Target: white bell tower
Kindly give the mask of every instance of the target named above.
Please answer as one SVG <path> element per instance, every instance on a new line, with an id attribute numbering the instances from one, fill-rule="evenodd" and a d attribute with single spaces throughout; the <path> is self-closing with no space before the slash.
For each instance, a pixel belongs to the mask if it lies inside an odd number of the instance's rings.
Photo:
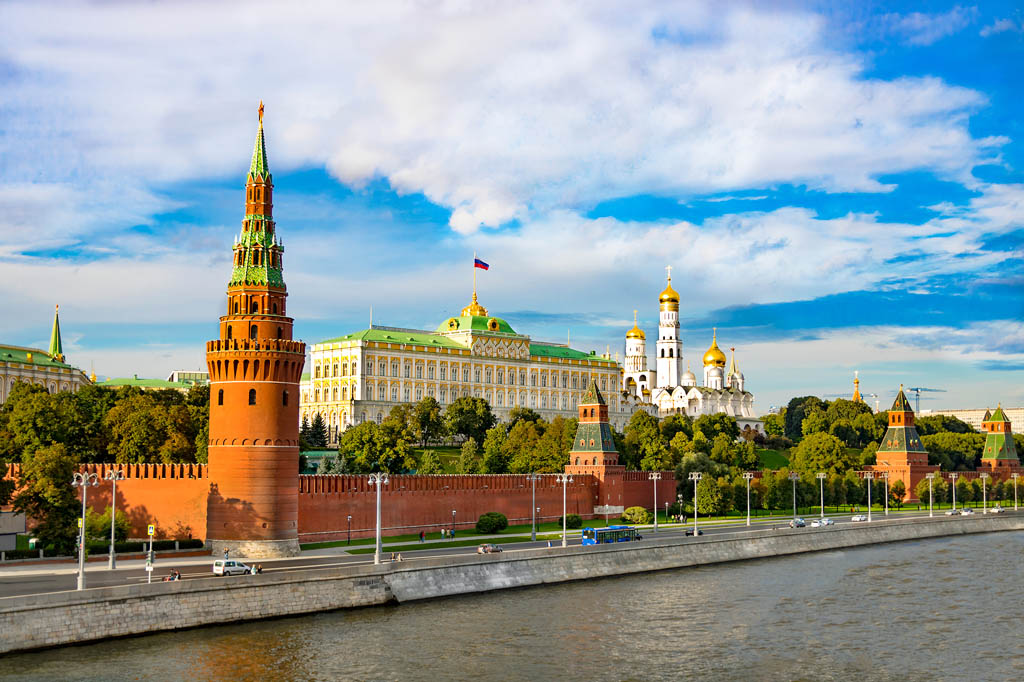
<path id="1" fill-rule="evenodd" d="M 670 388 L 680 385 L 682 373 L 682 343 L 679 330 L 679 295 L 671 286 L 671 266 L 666 266 L 668 284 L 665 290 L 660 294 L 659 301 L 660 312 L 659 317 L 659 329 L 656 347 L 657 387 L 662 388 Z"/>

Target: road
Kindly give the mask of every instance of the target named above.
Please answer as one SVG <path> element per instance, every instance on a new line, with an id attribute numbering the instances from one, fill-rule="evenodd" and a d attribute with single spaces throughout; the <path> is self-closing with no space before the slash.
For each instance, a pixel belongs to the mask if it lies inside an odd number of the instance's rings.
<path id="1" fill-rule="evenodd" d="M 77 564 L 45 564 L 0 567 L 0 597 L 5 597 L 75 590 L 77 581 Z M 265 573 L 302 570 L 373 563 L 373 554 L 350 555 L 341 547 L 305 552 L 297 558 L 260 560 Z M 117 570 L 109 571 L 104 563 L 89 563 L 86 567 L 86 583 L 88 588 L 145 583 L 147 576 L 144 560 L 121 560 Z M 183 580 L 210 577 L 213 557 L 187 557 L 162 559 L 158 555 L 153 576 L 153 580 L 160 580 L 174 568 L 181 572 Z M 729 535 L 750 530 L 769 533 L 788 529 L 787 520 L 776 518 L 767 520 L 752 520 L 751 529 L 742 524 L 699 524 L 705 536 Z M 451 547 L 442 542 L 426 543 L 423 550 L 403 551 L 403 561 L 414 561 L 419 558 L 475 553 L 475 546 Z M 650 527 L 642 530 L 645 540 L 680 538 L 693 525 L 662 527 L 656 535 Z M 549 543 L 545 541 L 505 544 L 505 552 L 544 547 Z M 928 518 L 927 512 L 892 514 L 888 519 Z M 851 523 L 850 515 L 832 516 L 837 525 Z M 874 513 L 873 523 L 883 522 L 886 518 L 880 513 Z M 572 545 L 580 545 L 578 537 L 568 541 Z M 244 580 L 245 576 L 234 576 L 229 580 Z M 500 540 L 492 538 L 481 538 L 480 542 Z M 817 532 L 809 527 L 798 532 Z M 390 553 L 385 545 L 384 556 L 389 557 Z M 807 517 L 808 524 L 814 517 Z"/>

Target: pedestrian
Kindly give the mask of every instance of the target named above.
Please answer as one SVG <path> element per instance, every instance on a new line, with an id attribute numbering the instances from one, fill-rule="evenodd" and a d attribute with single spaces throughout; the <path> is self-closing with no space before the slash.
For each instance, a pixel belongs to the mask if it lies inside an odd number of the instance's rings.
<path id="1" fill-rule="evenodd" d="M 229 549 L 225 548 L 223 552 L 223 558 L 226 562 L 227 561 L 229 557 Z"/>
<path id="2" fill-rule="evenodd" d="M 400 553 L 398 553 L 397 557 L 397 561 L 400 562 L 404 561 L 403 560 L 402 557 Z"/>
<path id="3" fill-rule="evenodd" d="M 393 551 L 390 556 L 391 563 L 395 561 L 395 554 Z"/>
<path id="4" fill-rule="evenodd" d="M 422 529 L 420 532 L 420 542 L 423 543 L 425 542 L 425 533 Z"/>
<path id="5" fill-rule="evenodd" d="M 547 542 L 547 547 L 549 548 L 553 547 L 552 546 L 550 538 Z"/>
<path id="6" fill-rule="evenodd" d="M 257 564 L 255 572 L 257 573 L 255 574 L 262 574 L 263 571 L 262 564 Z"/>

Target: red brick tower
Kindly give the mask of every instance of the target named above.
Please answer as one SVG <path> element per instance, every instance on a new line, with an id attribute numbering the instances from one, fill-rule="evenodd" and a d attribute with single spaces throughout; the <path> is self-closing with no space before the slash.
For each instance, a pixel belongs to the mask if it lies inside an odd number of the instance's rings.
<path id="1" fill-rule="evenodd" d="M 618 456 L 608 420 L 608 408 L 595 380 L 591 380 L 578 408 L 578 426 L 573 447 L 569 454 L 569 462 L 564 471 L 575 476 L 591 475 L 599 482 L 593 513 L 599 515 L 620 515 L 623 511 L 623 475 L 626 468 L 618 463 Z"/>
<path id="2" fill-rule="evenodd" d="M 211 486 L 208 509 L 207 538 L 215 554 L 227 549 L 248 557 L 290 556 L 298 553 L 297 529 L 299 384 L 305 356 L 305 344 L 292 340 L 293 319 L 286 316 L 286 288 L 283 278 L 283 248 L 276 235 L 272 211 L 272 180 L 267 161 L 262 122 L 263 104 L 259 110 L 259 127 L 246 187 L 246 209 L 242 227 L 233 247 L 233 270 L 227 290 L 227 314 L 221 317 L 219 340 L 207 342 L 207 360 L 210 378 L 209 467 Z"/>
<path id="3" fill-rule="evenodd" d="M 898 480 L 903 481 L 906 489 L 905 500 L 909 502 L 917 502 L 915 487 L 928 473 L 938 471 L 940 467 L 928 464 L 928 454 L 921 442 L 915 426 L 915 417 L 901 385 L 900 390 L 892 407 L 888 413 L 888 428 L 876 452 L 876 464 L 865 468 L 871 470 L 889 473 L 891 484 Z"/>

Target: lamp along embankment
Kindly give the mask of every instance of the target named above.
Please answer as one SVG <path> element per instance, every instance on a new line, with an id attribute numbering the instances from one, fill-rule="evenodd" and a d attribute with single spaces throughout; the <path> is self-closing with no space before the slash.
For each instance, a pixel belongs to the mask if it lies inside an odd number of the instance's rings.
<path id="1" fill-rule="evenodd" d="M 339 567 L 257 575 L 234 579 L 208 578 L 176 582 L 121 586 L 0 599 L 0 653 L 178 629 L 294 615 L 586 579 L 870 545 L 968 534 L 1024 530 L 1024 513 L 993 516 L 900 520 L 814 529 L 742 532 L 719 537 L 655 539 L 617 545 L 519 550 L 499 554 L 427 558 L 377 566 Z"/>

